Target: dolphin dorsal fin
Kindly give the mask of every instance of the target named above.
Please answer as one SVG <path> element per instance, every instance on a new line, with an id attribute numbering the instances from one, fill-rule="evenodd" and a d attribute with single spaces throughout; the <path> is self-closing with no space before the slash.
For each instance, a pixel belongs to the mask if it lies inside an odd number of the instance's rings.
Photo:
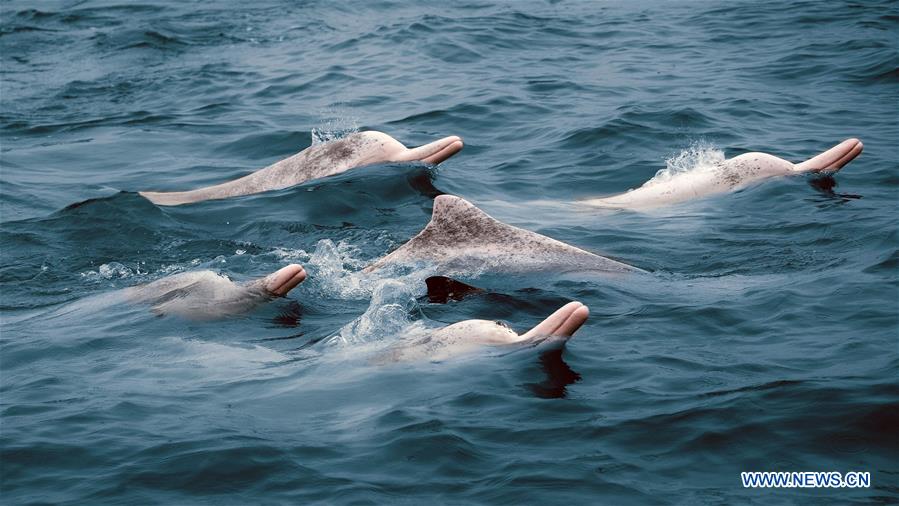
<path id="1" fill-rule="evenodd" d="M 428 240 L 438 244 L 452 244 L 456 245 L 471 242 L 479 237 L 493 234 L 504 228 L 513 228 L 496 220 L 469 202 L 459 197 L 450 195 L 439 195 L 434 201 L 431 220 L 419 236 L 419 238 Z"/>
<path id="2" fill-rule="evenodd" d="M 420 261 L 429 262 L 449 270 L 470 268 L 491 271 L 529 271 L 535 269 L 595 270 L 620 272 L 637 270 L 632 267 L 561 242 L 534 232 L 503 223 L 493 218 L 462 198 L 450 195 L 440 195 L 434 200 L 431 220 L 421 232 L 406 243 L 366 268 L 366 273 L 390 263 L 412 263 Z"/>

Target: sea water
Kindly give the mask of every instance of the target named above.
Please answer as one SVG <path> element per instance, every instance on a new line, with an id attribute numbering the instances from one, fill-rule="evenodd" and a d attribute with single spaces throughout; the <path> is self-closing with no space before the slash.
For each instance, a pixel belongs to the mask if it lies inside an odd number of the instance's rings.
<path id="1" fill-rule="evenodd" d="M 30 2 L 14 0 L 0 5 L 0 239 L 0 347 L 0 498 L 4 504 L 367 504 L 586 504 L 887 503 L 899 500 L 899 282 L 897 5 L 891 1 L 678 2 L 582 1 L 463 2 Z M 435 195 L 458 194 L 501 220 L 637 266 L 650 274 L 610 278 L 577 275 L 457 273 L 488 292 L 446 304 L 428 302 L 421 273 L 394 271 L 364 276 L 361 268 L 408 240 L 427 223 Z M 379 129 L 412 146 L 451 134 L 465 138 L 464 151 L 438 167 L 387 163 L 269 193 L 178 207 L 156 207 L 135 192 L 191 189 L 241 176 L 316 144 L 362 129 Z M 701 170 L 709 160 L 759 150 L 799 162 L 851 136 L 863 140 L 866 152 L 833 177 L 777 178 L 740 191 L 643 213 L 583 208 L 576 201 L 619 193 L 677 171 Z M 209 269 L 240 282 L 265 275 L 291 262 L 305 265 L 310 278 L 291 293 L 244 315 L 210 323 L 160 315 L 118 299 L 118 290 L 180 272 Z M 562 352 L 493 349 L 443 362 L 386 363 L 376 358 L 411 335 L 468 318 L 501 319 L 522 333 L 572 299 L 590 306 L 591 317 Z M 868 489 L 744 489 L 739 473 L 749 471 L 870 471 Z"/>

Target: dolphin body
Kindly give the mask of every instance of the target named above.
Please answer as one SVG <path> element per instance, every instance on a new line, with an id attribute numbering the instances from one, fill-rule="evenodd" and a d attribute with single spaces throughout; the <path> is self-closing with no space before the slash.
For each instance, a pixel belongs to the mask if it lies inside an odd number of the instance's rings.
<path id="1" fill-rule="evenodd" d="M 306 271 L 299 264 L 291 264 L 263 278 L 241 284 L 236 283 L 225 277 L 211 271 L 195 271 L 176 274 L 142 285 L 127 288 L 123 291 L 127 301 L 151 305 L 153 312 L 160 315 L 174 315 L 193 320 L 210 320 L 237 315 L 251 310 L 257 306 L 276 297 L 282 297 L 306 279 Z"/>
<path id="2" fill-rule="evenodd" d="M 520 335 L 502 322 L 486 320 L 465 320 L 430 332 L 428 336 L 410 343 L 403 343 L 394 347 L 379 357 L 376 362 L 381 363 L 424 360 L 442 361 L 478 351 L 486 347 L 506 347 L 511 345 L 528 346 L 540 346 L 543 351 L 562 348 L 573 335 L 585 322 L 590 314 L 588 308 L 580 302 L 575 301 L 564 305 L 532 329 Z"/>
<path id="3" fill-rule="evenodd" d="M 622 194 L 609 197 L 584 200 L 584 204 L 606 208 L 647 209 L 678 203 L 706 196 L 740 189 L 767 178 L 805 173 L 830 173 L 838 171 L 862 152 L 863 144 L 857 139 L 852 138 L 844 141 L 830 149 L 804 162 L 796 164 L 769 154 L 757 152 L 746 153 L 719 163 L 708 170 L 695 170 L 677 174 L 664 181 L 650 180 L 642 186 Z"/>
<path id="4" fill-rule="evenodd" d="M 138 193 L 155 204 L 171 206 L 258 193 L 286 188 L 307 181 L 341 173 L 353 168 L 380 163 L 418 161 L 437 165 L 461 150 L 463 146 L 462 140 L 456 136 L 447 137 L 413 149 L 408 148 L 387 134 L 375 131 L 365 131 L 308 148 L 295 155 L 241 178 L 220 184 L 183 192 L 156 192 L 144 191 Z"/>
<path id="5" fill-rule="evenodd" d="M 487 271 L 510 272 L 529 272 L 535 270 L 581 271 L 599 271 L 610 273 L 644 272 L 637 268 L 584 250 L 545 236 L 500 222 L 462 198 L 449 195 L 439 195 L 434 201 L 431 221 L 421 232 L 399 248 L 367 267 L 364 272 L 370 272 L 391 264 L 413 265 L 420 263 L 427 263 L 449 271 L 480 269 Z"/>

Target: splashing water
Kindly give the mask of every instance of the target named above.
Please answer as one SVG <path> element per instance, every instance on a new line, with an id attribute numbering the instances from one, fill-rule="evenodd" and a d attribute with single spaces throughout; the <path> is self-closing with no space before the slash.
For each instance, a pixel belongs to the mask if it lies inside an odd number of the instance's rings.
<path id="1" fill-rule="evenodd" d="M 364 314 L 341 328 L 339 332 L 329 340 L 330 343 L 351 344 L 371 342 L 386 336 L 395 336 L 408 332 L 411 323 L 410 314 L 417 304 L 411 285 L 402 281 L 389 279 L 377 283 L 373 289 L 370 305 Z"/>
<path id="2" fill-rule="evenodd" d="M 724 151 L 705 141 L 699 141 L 693 143 L 686 149 L 677 154 L 666 159 L 666 168 L 660 170 L 642 186 L 647 187 L 668 181 L 674 177 L 683 174 L 693 172 L 703 172 L 712 170 L 725 159 Z"/>
<path id="3" fill-rule="evenodd" d="M 360 258 L 361 252 L 357 247 L 344 241 L 337 243 L 326 239 L 318 242 L 307 263 L 307 267 L 313 270 L 312 282 L 317 284 L 315 288 L 323 297 L 360 300 L 369 298 L 369 306 L 363 314 L 346 325 L 325 341 L 326 344 L 337 345 L 376 343 L 387 337 L 394 338 L 422 333 L 426 325 L 424 321 L 413 321 L 412 315 L 417 307 L 417 297 L 423 295 L 426 285 L 424 280 L 430 273 L 426 270 L 415 269 L 407 271 L 387 267 L 372 273 L 360 272 L 369 262 Z"/>
<path id="4" fill-rule="evenodd" d="M 380 282 L 387 280 L 399 282 L 409 287 L 420 287 L 420 289 L 409 289 L 416 293 L 424 289 L 426 277 L 431 276 L 431 271 L 419 269 L 406 270 L 397 266 L 388 266 L 371 273 L 362 272 L 362 269 L 371 263 L 370 259 L 361 259 L 362 253 L 358 247 L 345 241 L 334 242 L 327 239 L 319 241 L 304 266 L 313 272 L 311 278 L 322 296 L 346 300 L 360 300 L 372 297 Z"/>
<path id="5" fill-rule="evenodd" d="M 306 264 L 309 260 L 311 255 L 302 249 L 293 249 L 280 247 L 276 247 L 270 252 L 280 261 L 296 262 Z"/>
<path id="6" fill-rule="evenodd" d="M 342 138 L 359 131 L 359 128 L 356 120 L 332 110 L 333 111 L 323 111 L 321 115 L 330 119 L 322 121 L 321 126 L 311 128 L 311 136 L 312 146 L 314 146 Z"/>
<path id="7" fill-rule="evenodd" d="M 82 278 L 93 281 L 102 280 L 106 280 L 118 278 L 128 278 L 134 275 L 134 270 L 118 262 L 111 262 L 100 265 L 97 271 L 92 270 L 80 273 Z"/>
<path id="8" fill-rule="evenodd" d="M 358 248 L 344 241 L 335 243 L 327 238 L 318 242 L 306 265 L 310 269 L 314 272 L 313 279 L 317 280 L 320 290 L 326 295 L 343 299 L 363 299 L 371 293 L 371 289 L 362 273 L 357 272 L 366 265 L 365 261 L 359 258 L 360 252 Z"/>

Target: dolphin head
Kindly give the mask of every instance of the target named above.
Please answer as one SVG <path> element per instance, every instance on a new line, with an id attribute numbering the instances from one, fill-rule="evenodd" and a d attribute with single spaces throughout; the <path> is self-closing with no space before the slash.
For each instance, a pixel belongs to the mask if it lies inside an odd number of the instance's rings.
<path id="1" fill-rule="evenodd" d="M 519 335 L 504 322 L 478 319 L 472 319 L 459 322 L 442 328 L 434 333 L 433 338 L 448 341 L 463 340 L 485 345 L 500 345 L 512 343 L 519 341 Z"/>
<path id="2" fill-rule="evenodd" d="M 375 361 L 379 363 L 427 359 L 433 361 L 440 361 L 476 352 L 487 346 L 499 347 L 512 345 L 539 346 L 544 350 L 562 348 L 569 338 L 583 325 L 589 314 L 588 308 L 579 302 L 571 302 L 560 308 L 532 329 L 520 335 L 503 322 L 477 319 L 463 321 L 429 332 L 426 337 L 394 346 Z"/>
<path id="3" fill-rule="evenodd" d="M 719 166 L 719 170 L 713 173 L 715 180 L 702 193 L 715 193 L 725 189 L 736 189 L 769 177 L 790 175 L 800 173 L 833 173 L 839 170 L 860 154 L 863 148 L 861 141 L 853 138 L 846 140 L 824 152 L 803 162 L 796 164 L 777 156 L 766 153 L 756 152 L 745 153 L 723 162 Z M 694 192 L 699 186 L 694 183 L 692 188 Z"/>
<path id="4" fill-rule="evenodd" d="M 501 345 L 518 343 L 547 337 L 570 338 L 583 324 L 589 315 L 588 307 L 579 302 L 570 302 L 553 313 L 539 324 L 528 331 L 520 335 L 503 322 L 487 320 L 467 320 L 450 325 L 441 329 L 434 333 L 433 338 L 454 341 L 462 340 L 485 345 Z"/>
<path id="5" fill-rule="evenodd" d="M 365 146 L 364 153 L 364 163 L 401 162 L 418 161 L 434 165 L 442 162 L 459 152 L 464 146 L 462 139 L 457 136 L 449 136 L 415 148 L 408 148 L 404 145 L 386 133 L 375 131 L 366 131 L 354 135 L 356 139 Z"/>
<path id="6" fill-rule="evenodd" d="M 765 177 L 775 175 L 787 175 L 793 173 L 834 173 L 857 157 L 863 151 L 863 145 L 861 141 L 855 138 L 850 138 L 831 148 L 803 162 L 794 164 L 784 159 L 767 153 L 755 152 L 746 153 L 735 157 L 725 162 L 739 168 L 739 173 L 746 175 L 760 175 Z"/>

